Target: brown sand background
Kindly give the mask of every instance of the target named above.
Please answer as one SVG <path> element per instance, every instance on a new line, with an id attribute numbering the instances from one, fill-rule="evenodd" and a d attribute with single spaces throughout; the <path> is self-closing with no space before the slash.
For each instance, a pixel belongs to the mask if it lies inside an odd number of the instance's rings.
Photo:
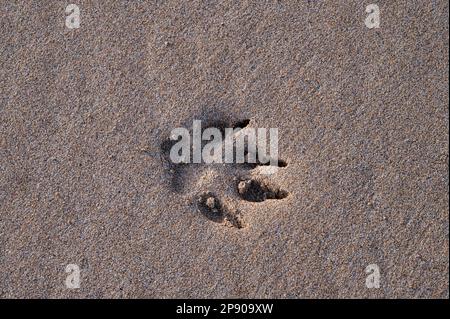
<path id="1" fill-rule="evenodd" d="M 448 89 L 448 1 L 441 1 L 161 1 L 76 1 L 81 9 L 81 29 L 69 30 L 64 26 L 66 1 L 2 1 L 0 5 L 0 294 L 2 298 L 212 297 L 281 297 L 292 298 L 337 297 L 440 298 L 449 296 Z M 292 195 L 283 200 L 251 203 L 236 199 L 235 205 L 244 212 L 250 227 L 240 230 L 209 221 L 188 204 L 201 189 L 195 169 L 186 178 L 186 191 L 176 192 L 166 185 L 170 177 L 158 154 L 160 144 L 171 129 L 206 115 L 250 118 L 260 127 L 278 127 L 280 131 L 280 156 L 290 164 L 273 178 Z M 65 266 L 71 262 L 81 266 L 81 289 L 65 289 Z M 377 3 L 381 10 L 381 29 L 367 29 L 364 24 L 366 4 Z M 365 266 L 375 263 L 381 268 L 381 289 L 365 288 Z M 223 187 L 231 176 L 215 176 L 209 187 Z"/>

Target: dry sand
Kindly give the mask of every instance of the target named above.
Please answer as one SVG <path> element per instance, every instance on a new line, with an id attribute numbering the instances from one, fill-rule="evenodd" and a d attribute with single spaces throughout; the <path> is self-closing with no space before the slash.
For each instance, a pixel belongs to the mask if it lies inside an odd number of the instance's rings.
<path id="1" fill-rule="evenodd" d="M 449 298 L 448 51 L 448 1 L 377 1 L 381 11 L 381 28 L 369 29 L 364 25 L 366 3 L 358 1 L 75 1 L 81 8 L 81 28 L 72 30 L 65 27 L 65 8 L 69 1 L 2 1 L 0 5 L 0 298 L 212 297 L 363 298 Z M 184 173 L 174 176 L 161 154 L 161 145 L 173 128 L 191 124 L 193 119 L 216 120 L 251 120 L 254 126 L 280 128 L 280 156 L 288 163 L 270 181 L 290 193 L 285 199 L 248 202 L 237 195 L 236 168 L 187 166 Z M 207 218 L 198 209 L 195 196 L 208 191 L 214 192 L 228 210 L 241 212 L 246 224 L 240 228 Z M 81 289 L 67 289 L 65 267 L 72 262 L 81 268 Z M 366 289 L 366 266 L 377 263 L 381 273 L 380 289 Z M 214 199 L 204 205 L 215 208 Z"/>

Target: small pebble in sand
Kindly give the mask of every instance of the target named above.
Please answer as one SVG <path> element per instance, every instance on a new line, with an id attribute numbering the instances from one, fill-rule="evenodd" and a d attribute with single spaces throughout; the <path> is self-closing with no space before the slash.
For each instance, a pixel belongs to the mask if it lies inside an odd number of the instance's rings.
<path id="1" fill-rule="evenodd" d="M 238 192 L 241 194 L 243 194 L 247 189 L 250 183 L 250 181 L 241 181 L 240 183 L 239 181 L 238 188 Z"/>
<path id="2" fill-rule="evenodd" d="M 215 207 L 215 201 L 214 197 L 211 197 L 207 198 L 206 202 L 206 206 L 210 208 L 210 209 L 214 209 Z"/>

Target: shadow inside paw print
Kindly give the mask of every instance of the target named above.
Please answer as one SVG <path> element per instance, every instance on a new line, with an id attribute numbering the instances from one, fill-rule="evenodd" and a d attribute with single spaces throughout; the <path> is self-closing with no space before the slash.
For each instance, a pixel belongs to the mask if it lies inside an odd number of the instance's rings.
<path id="1" fill-rule="evenodd" d="M 233 189 L 233 198 L 255 203 L 262 202 L 269 200 L 280 200 L 289 196 L 289 193 L 273 183 L 269 179 L 261 173 L 262 169 L 267 168 L 274 165 L 278 168 L 285 168 L 288 164 L 283 160 L 279 159 L 275 164 L 270 162 L 262 163 L 258 161 L 255 163 L 248 161 L 249 148 L 246 143 L 244 152 L 245 156 L 244 163 L 223 164 L 211 163 L 213 164 L 199 163 L 182 163 L 176 164 L 171 161 L 170 156 L 171 147 L 179 141 L 167 139 L 161 143 L 161 153 L 170 176 L 169 180 L 172 191 L 179 193 L 184 193 L 188 185 L 192 187 L 197 187 L 196 183 L 200 178 L 201 172 L 210 168 L 218 172 L 217 183 L 228 183 Z M 208 188 L 204 189 L 200 188 L 194 191 L 199 191 L 196 196 L 195 205 L 197 210 L 204 216 L 211 221 L 240 229 L 244 228 L 247 224 L 242 213 L 239 209 L 232 208 L 221 200 L 218 195 Z M 233 122 L 224 120 L 206 121 L 202 125 L 202 132 L 208 128 L 217 128 L 225 137 L 225 128 L 233 128 L 233 134 L 249 126 L 251 121 L 248 119 Z M 258 152 L 256 148 L 256 158 L 259 159 Z M 208 141 L 202 141 L 202 146 Z M 228 169 L 222 169 L 225 165 Z"/>
<path id="2" fill-rule="evenodd" d="M 278 187 L 269 185 L 269 183 L 265 181 L 261 181 L 254 179 L 240 181 L 238 185 L 238 192 L 241 198 L 244 200 L 252 202 L 262 202 L 268 199 L 282 199 L 286 198 L 289 194 L 288 192 L 283 190 Z"/>

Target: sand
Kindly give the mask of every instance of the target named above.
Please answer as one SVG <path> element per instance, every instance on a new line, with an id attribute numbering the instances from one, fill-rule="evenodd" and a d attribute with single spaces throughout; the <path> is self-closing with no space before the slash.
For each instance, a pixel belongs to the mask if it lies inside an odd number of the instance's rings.
<path id="1" fill-rule="evenodd" d="M 379 1 L 381 24 L 379 29 L 365 27 L 365 3 L 356 1 L 91 1 L 76 1 L 82 11 L 80 29 L 68 29 L 65 25 L 67 3 L 59 1 L 2 1 L 0 8 L 0 298 L 444 298 L 449 298 L 449 230 L 448 1 Z M 193 119 L 230 122 L 248 120 L 254 127 L 279 128 L 279 152 L 286 165 L 270 178 L 270 183 L 289 194 L 285 198 L 254 201 L 243 199 L 237 187 L 243 174 L 257 174 L 239 166 L 228 165 L 172 167 L 164 156 L 164 142 L 174 127 L 190 127 Z M 79 290 L 65 287 L 67 264 L 79 265 L 81 278 Z M 375 263 L 380 271 L 380 288 L 367 289 L 365 268 Z M 204 202 L 203 214 L 197 198 L 209 192 L 217 197 Z M 215 221 L 210 210 L 220 215 Z"/>

